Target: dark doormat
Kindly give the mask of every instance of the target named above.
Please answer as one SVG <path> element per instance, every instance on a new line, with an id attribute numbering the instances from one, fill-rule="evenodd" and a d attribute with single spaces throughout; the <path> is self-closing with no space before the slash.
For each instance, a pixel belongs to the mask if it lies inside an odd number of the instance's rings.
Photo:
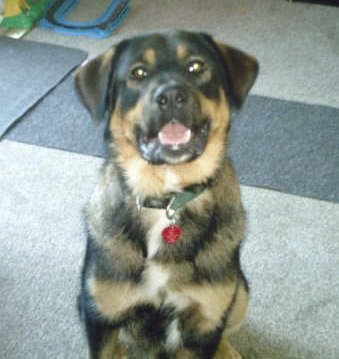
<path id="1" fill-rule="evenodd" d="M 339 6 L 339 0 L 293 0 L 293 2 L 298 2 L 309 3 L 321 5 L 332 6 Z"/>
<path id="2" fill-rule="evenodd" d="M 13 123 L 17 120 L 40 99 L 49 91 L 57 85 L 61 80 L 87 57 L 87 54 L 83 51 L 52 45 L 23 40 L 17 40 L 4 37 L 0 37 L 0 138 Z"/>
<path id="3" fill-rule="evenodd" d="M 257 96 L 250 96 L 241 112 L 234 116 L 231 132 L 230 154 L 242 184 L 267 188 L 298 195 L 330 201 L 339 202 L 339 109 L 324 106 L 312 105 Z M 35 107 L 24 116 L 22 120 L 7 134 L 6 138 L 17 141 L 71 151 L 94 156 L 104 156 L 105 150 L 102 139 L 105 127 L 104 123 L 95 124 L 79 102 L 73 87 L 73 80 L 70 76 L 56 88 Z"/>

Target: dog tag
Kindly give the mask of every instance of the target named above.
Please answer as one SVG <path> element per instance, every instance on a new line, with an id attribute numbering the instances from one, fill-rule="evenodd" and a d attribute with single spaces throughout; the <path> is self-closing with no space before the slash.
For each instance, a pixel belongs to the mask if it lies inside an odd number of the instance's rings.
<path id="1" fill-rule="evenodd" d="M 182 232 L 180 227 L 172 224 L 172 225 L 165 227 L 162 232 L 162 236 L 165 242 L 166 242 L 169 244 L 173 244 L 180 238 L 181 232 Z"/>

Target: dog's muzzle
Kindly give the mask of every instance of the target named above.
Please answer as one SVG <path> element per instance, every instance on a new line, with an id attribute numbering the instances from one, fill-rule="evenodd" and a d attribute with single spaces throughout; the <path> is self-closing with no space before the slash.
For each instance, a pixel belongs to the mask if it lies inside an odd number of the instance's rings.
<path id="1" fill-rule="evenodd" d="M 209 121 L 203 118 L 201 112 L 197 97 L 192 91 L 183 85 L 175 83 L 159 85 L 152 94 L 151 101 L 151 111 L 147 117 L 149 117 L 149 122 L 138 127 L 136 132 L 139 151 L 144 159 L 152 163 L 157 164 L 168 163 L 172 164 L 190 161 L 202 153 L 206 145 L 209 129 Z"/>

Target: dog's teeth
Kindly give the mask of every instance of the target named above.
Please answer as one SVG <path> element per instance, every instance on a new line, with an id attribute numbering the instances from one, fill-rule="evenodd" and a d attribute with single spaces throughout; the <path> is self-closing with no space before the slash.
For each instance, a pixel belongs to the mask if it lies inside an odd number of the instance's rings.
<path id="1" fill-rule="evenodd" d="M 189 142 L 191 138 L 191 131 L 189 128 L 186 132 L 184 141 L 182 142 L 185 144 Z"/>

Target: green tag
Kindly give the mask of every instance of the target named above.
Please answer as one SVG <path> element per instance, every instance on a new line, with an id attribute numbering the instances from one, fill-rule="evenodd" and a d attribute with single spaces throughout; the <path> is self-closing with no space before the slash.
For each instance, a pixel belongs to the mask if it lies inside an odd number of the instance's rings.
<path id="1" fill-rule="evenodd" d="M 177 194 L 175 198 L 169 208 L 175 211 L 184 206 L 185 204 L 193 199 L 198 196 L 201 192 L 201 191 L 197 193 L 195 192 L 185 191 L 178 194 Z"/>

